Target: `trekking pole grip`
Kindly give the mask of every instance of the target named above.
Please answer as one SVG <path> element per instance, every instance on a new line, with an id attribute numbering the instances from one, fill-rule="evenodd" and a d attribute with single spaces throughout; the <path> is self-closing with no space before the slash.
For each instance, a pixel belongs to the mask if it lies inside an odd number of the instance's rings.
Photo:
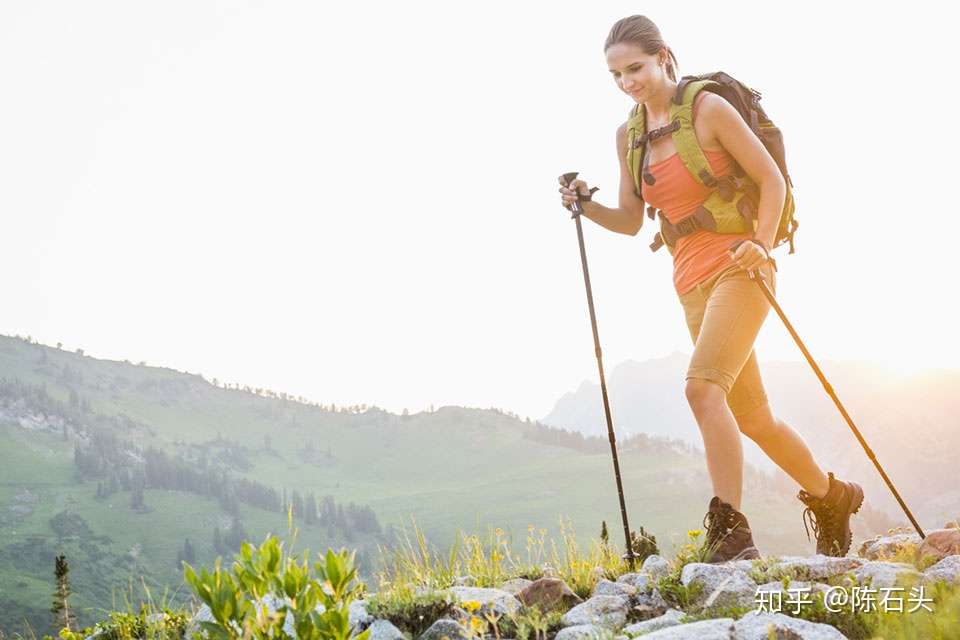
<path id="1" fill-rule="evenodd" d="M 747 270 L 748 277 L 751 281 L 755 281 L 759 278 L 761 281 L 764 279 L 758 268 L 757 270 Z M 729 250 L 732 255 L 744 242 L 753 242 L 749 239 L 741 239 L 732 243 L 728 250 Z M 767 255 L 768 260 L 771 259 L 768 252 Z"/>
<path id="2" fill-rule="evenodd" d="M 593 193 L 599 189 L 595 186 L 589 190 L 589 196 L 583 196 L 577 189 L 575 192 L 579 198 L 569 208 L 572 212 L 571 218 L 575 218 L 584 212 L 583 211 L 580 202 L 589 200 Z M 577 177 L 579 172 L 569 172 L 562 175 L 565 186 L 569 187 Z"/>

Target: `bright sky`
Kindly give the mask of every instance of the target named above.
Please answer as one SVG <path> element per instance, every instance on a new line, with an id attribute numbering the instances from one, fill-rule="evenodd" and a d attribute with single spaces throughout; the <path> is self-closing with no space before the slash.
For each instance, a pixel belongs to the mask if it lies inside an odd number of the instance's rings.
<path id="1" fill-rule="evenodd" d="M 560 395 L 597 375 L 574 224 L 559 203 L 556 176 L 578 169 L 604 204 L 615 205 L 618 176 L 613 134 L 632 104 L 608 74 L 601 46 L 613 21 L 639 11 L 654 19 L 679 59 L 681 74 L 724 70 L 762 92 L 765 110 L 783 130 L 798 206 L 797 254 L 778 249 L 780 302 L 817 359 L 866 359 L 907 371 L 960 363 L 960 342 L 956 338 L 957 217 L 955 152 L 960 141 L 953 119 L 956 26 L 947 4 L 911 2 L 894 9 L 883 3 L 736 3 L 606 2 L 593 9 L 582 3 L 238 2 L 110 2 L 3 2 L 0 8 L 0 209 L 4 221 L 2 333 L 26 335 L 103 358 L 130 359 L 342 404 L 369 403 L 399 411 L 437 405 L 496 406 L 538 418 Z M 636 237 L 613 234 L 585 219 L 585 231 L 605 366 L 691 349 L 665 251 L 650 253 L 651 223 Z M 799 352 L 772 312 L 756 344 L 760 360 L 800 360 Z"/>

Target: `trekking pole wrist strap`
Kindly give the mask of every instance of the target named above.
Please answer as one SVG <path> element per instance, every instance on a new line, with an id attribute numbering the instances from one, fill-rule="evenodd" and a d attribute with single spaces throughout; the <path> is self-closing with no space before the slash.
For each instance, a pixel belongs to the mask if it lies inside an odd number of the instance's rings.
<path id="1" fill-rule="evenodd" d="M 778 269 L 775 259 L 770 255 L 770 251 L 764 242 L 756 238 L 750 238 L 748 241 L 752 242 L 757 245 L 761 247 L 765 254 L 767 262 L 770 262 L 773 267 L 774 271 L 777 271 Z"/>
<path id="2" fill-rule="evenodd" d="M 592 201 L 592 194 L 600 189 L 598 187 L 594 187 L 589 189 L 589 193 L 585 195 L 577 191 L 578 199 L 579 202 L 585 202 Z"/>

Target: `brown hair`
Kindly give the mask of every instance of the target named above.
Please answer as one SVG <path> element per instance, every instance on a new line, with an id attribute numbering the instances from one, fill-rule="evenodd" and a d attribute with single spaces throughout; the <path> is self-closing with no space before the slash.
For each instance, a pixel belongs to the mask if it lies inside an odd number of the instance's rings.
<path id="1" fill-rule="evenodd" d="M 650 19 L 642 15 L 632 15 L 616 22 L 611 29 L 604 45 L 604 52 L 615 44 L 624 42 L 640 46 L 647 55 L 657 55 L 661 49 L 666 48 L 668 56 L 666 67 L 667 73 L 671 80 L 676 81 L 676 68 L 678 64 L 673 51 L 666 45 L 658 28 Z"/>

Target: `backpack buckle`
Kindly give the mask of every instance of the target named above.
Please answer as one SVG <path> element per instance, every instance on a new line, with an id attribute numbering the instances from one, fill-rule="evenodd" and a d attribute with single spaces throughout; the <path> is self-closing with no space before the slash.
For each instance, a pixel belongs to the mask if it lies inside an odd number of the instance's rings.
<path id="1" fill-rule="evenodd" d="M 696 217 L 691 215 L 679 221 L 675 224 L 673 226 L 678 236 L 683 236 L 688 235 L 700 229 L 702 227 Z"/>

